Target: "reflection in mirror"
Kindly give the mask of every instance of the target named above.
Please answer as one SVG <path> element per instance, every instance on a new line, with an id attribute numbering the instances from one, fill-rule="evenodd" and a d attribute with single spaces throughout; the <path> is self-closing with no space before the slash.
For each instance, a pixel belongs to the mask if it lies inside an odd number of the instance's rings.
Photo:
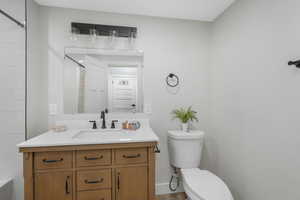
<path id="1" fill-rule="evenodd" d="M 143 57 L 139 55 L 109 55 L 107 52 L 105 55 L 97 54 L 92 54 L 68 53 L 64 66 L 64 82 L 63 86 L 64 108 L 64 114 L 89 113 L 99 113 L 106 108 L 110 112 L 142 112 L 142 103 L 143 99 L 142 90 L 142 65 Z"/>

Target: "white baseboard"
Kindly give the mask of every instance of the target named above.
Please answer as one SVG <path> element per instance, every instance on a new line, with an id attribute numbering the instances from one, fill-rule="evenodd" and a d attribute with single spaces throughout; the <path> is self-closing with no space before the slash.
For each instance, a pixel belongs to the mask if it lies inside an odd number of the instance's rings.
<path id="1" fill-rule="evenodd" d="M 169 187 L 169 183 L 157 183 L 156 186 L 156 195 L 168 194 L 173 193 L 182 192 L 184 191 L 182 187 L 181 186 L 174 192 L 170 191 Z"/>

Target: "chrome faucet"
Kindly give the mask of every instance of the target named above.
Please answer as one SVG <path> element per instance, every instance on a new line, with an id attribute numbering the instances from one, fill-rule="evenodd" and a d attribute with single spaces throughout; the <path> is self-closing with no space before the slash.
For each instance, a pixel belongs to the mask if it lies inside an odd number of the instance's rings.
<path id="1" fill-rule="evenodd" d="M 102 126 L 101 128 L 104 129 L 108 128 L 106 126 L 105 112 L 106 113 L 108 113 L 108 109 L 104 109 L 106 110 L 101 111 Z"/>

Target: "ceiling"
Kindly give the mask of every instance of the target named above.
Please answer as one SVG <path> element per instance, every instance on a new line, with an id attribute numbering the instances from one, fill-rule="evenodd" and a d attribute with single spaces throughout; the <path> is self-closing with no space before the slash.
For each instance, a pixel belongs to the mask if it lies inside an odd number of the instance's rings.
<path id="1" fill-rule="evenodd" d="M 47 6 L 51 6 L 69 8 L 80 9 L 109 12 L 127 14 L 142 15 L 149 16 L 162 17 L 182 19 L 194 20 L 207 21 L 213 21 L 229 7 L 235 0 L 36 0 L 39 4 Z"/>

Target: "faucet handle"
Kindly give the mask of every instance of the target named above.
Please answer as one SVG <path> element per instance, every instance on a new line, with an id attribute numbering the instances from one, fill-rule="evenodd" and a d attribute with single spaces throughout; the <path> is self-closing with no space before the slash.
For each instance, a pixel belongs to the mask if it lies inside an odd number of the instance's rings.
<path id="1" fill-rule="evenodd" d="M 115 122 L 118 122 L 118 120 L 112 120 L 111 125 L 111 129 L 117 128 L 115 126 Z"/>
<path id="2" fill-rule="evenodd" d="M 97 129 L 97 125 L 95 120 L 91 120 L 88 122 L 93 123 L 93 125 L 92 129 Z"/>

